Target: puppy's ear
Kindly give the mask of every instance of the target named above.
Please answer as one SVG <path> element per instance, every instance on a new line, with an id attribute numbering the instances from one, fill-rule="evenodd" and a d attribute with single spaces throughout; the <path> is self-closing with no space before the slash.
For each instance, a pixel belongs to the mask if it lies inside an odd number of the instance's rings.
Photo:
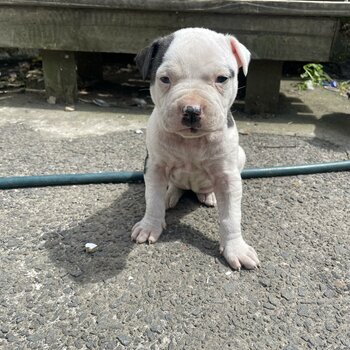
<path id="1" fill-rule="evenodd" d="M 143 79 L 143 80 L 151 78 L 150 77 L 150 75 L 152 67 L 152 62 L 157 53 L 157 52 L 159 48 L 159 39 L 153 42 L 150 46 L 144 48 L 136 55 L 135 60 L 136 65 L 140 72 Z"/>
<path id="2" fill-rule="evenodd" d="M 248 71 L 248 66 L 250 61 L 251 55 L 248 49 L 242 44 L 234 37 L 229 35 L 228 38 L 230 42 L 231 49 L 237 61 L 239 69 L 241 66 L 243 69 L 244 74 L 247 75 Z"/>
<path id="3" fill-rule="evenodd" d="M 159 38 L 153 41 L 151 45 L 143 49 L 137 54 L 135 58 L 135 62 L 141 74 L 143 79 L 149 79 L 153 82 L 158 68 L 161 64 L 163 62 L 163 58 L 173 39 L 174 35 L 172 34 L 167 36 Z"/>

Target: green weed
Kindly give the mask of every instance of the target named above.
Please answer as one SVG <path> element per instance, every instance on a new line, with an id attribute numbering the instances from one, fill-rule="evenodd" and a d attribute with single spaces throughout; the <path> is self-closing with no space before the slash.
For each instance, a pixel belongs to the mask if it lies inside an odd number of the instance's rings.
<path id="1" fill-rule="evenodd" d="M 321 86 L 323 82 L 329 82 L 332 80 L 328 74 L 324 72 L 322 64 L 310 63 L 303 66 L 304 72 L 300 76 L 303 80 L 303 81 L 297 84 L 299 89 L 301 90 L 305 90 L 310 86 L 312 87 L 317 86 Z"/>
<path id="2" fill-rule="evenodd" d="M 323 65 L 314 63 L 310 63 L 303 66 L 304 72 L 299 76 L 304 80 L 298 83 L 297 86 L 299 90 L 305 90 L 314 88 L 316 86 L 321 86 L 326 85 L 334 81 L 323 69 Z M 332 89 L 333 91 L 338 92 L 345 97 L 349 96 L 350 90 L 350 81 L 343 81 L 341 82 L 336 82 Z"/>

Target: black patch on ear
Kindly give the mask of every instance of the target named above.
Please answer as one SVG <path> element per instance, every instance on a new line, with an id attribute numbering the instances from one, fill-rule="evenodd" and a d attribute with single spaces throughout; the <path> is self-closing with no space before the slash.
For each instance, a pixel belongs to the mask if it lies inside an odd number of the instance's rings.
<path id="1" fill-rule="evenodd" d="M 227 124 L 228 128 L 229 128 L 233 127 L 235 123 L 234 120 L 233 116 L 230 110 L 229 109 L 227 116 Z"/>
<path id="2" fill-rule="evenodd" d="M 146 157 L 144 163 L 144 174 L 146 174 L 147 168 L 147 163 L 149 156 L 147 148 L 146 151 Z"/>
<path id="3" fill-rule="evenodd" d="M 135 62 L 142 76 L 143 80 L 150 79 L 152 85 L 154 83 L 157 70 L 162 63 L 163 62 L 163 58 L 173 39 L 175 35 L 171 34 L 170 35 L 157 39 L 149 46 L 143 49 L 137 54 L 135 58 Z"/>

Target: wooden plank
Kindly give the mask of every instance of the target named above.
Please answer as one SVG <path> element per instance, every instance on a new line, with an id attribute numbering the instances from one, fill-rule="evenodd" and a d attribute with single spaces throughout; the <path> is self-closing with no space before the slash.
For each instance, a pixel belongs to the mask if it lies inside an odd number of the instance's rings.
<path id="1" fill-rule="evenodd" d="M 346 1 L 334 1 L 288 0 L 174 0 L 170 1 L 160 0 L 125 0 L 123 1 L 117 0 L 17 0 L 0 0 L 0 5 L 31 6 L 74 8 L 110 9 L 152 11 L 189 11 L 211 13 L 251 14 L 285 15 L 308 16 L 339 16 L 343 17 L 350 16 L 350 3 Z"/>
<path id="2" fill-rule="evenodd" d="M 277 35 L 260 33 L 262 34 L 253 34 L 249 35 L 241 34 L 237 36 L 247 47 L 251 51 L 253 59 L 263 59 L 293 61 L 327 61 L 330 59 L 332 44 L 332 39 L 330 38 L 309 36 L 299 36 Z"/>
<path id="3" fill-rule="evenodd" d="M 146 11 L 133 11 L 87 10 L 37 8 L 29 8 L 3 7 L 0 13 L 0 22 L 8 25 L 21 23 L 24 25 L 36 24 L 37 25 L 54 25 L 75 26 L 76 30 L 83 26 L 113 26 L 138 27 L 141 29 L 147 27 L 155 27 L 166 30 L 168 29 L 202 25 L 217 26 L 234 31 L 258 31 L 276 33 L 282 33 L 314 35 L 325 35 L 334 30 L 334 20 L 326 18 L 308 18 L 284 16 L 254 16 L 250 15 L 246 16 L 234 15 L 199 14 L 190 12 L 162 12 L 150 13 Z"/>
<path id="4" fill-rule="evenodd" d="M 261 16 L 247 16 L 204 14 L 200 16 L 190 13 L 157 12 L 153 13 L 146 13 L 142 11 L 126 11 L 86 10 L 38 8 L 14 8 L 8 7 L 0 12 L 0 46 L 7 47 L 39 48 L 57 50 L 135 53 L 156 37 L 167 34 L 179 28 L 198 26 L 210 28 L 221 32 L 235 34 L 253 53 L 253 58 L 281 60 L 308 60 L 325 61 L 329 59 L 331 46 L 336 28 L 336 20 L 327 18 L 303 18 L 288 16 L 277 17 Z"/>

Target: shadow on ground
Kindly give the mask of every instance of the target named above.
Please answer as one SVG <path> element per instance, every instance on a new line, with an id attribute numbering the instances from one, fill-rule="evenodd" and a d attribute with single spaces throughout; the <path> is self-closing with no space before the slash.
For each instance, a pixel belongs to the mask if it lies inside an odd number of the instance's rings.
<path id="1" fill-rule="evenodd" d="M 350 150 L 350 113 L 336 111 L 332 111 L 332 105 L 327 105 L 327 109 L 323 108 L 326 102 L 322 100 L 322 95 L 313 103 L 311 108 L 301 99 L 297 97 L 287 95 L 281 92 L 280 96 L 279 111 L 276 115 L 255 115 L 251 117 L 255 122 L 263 121 L 273 125 L 275 123 L 287 125 L 290 124 L 302 125 L 299 127 L 302 135 L 304 126 L 310 125 L 313 136 L 320 139 L 331 141 L 334 149 L 338 149 L 338 144 L 345 146 L 346 149 Z M 350 101 L 346 100 L 345 98 L 337 97 L 342 99 L 343 106 L 350 105 Z M 329 148 L 331 143 L 325 143 L 325 148 Z M 340 101 L 336 100 L 333 104 L 336 104 Z M 332 103 L 328 96 L 329 103 Z M 246 118 L 244 116 L 242 120 Z"/>
<path id="2" fill-rule="evenodd" d="M 145 209 L 144 194 L 144 186 L 129 186 L 111 206 L 98 212 L 73 228 L 48 233 L 45 238 L 45 246 L 49 253 L 49 257 L 59 268 L 63 268 L 74 281 L 81 283 L 90 283 L 99 282 L 113 277 L 121 272 L 128 262 L 128 255 L 135 248 L 136 244 L 130 240 L 131 229 L 134 224 L 142 218 Z M 206 254 L 219 258 L 218 247 L 218 241 L 212 240 L 196 229 L 180 222 L 180 219 L 199 206 L 193 194 L 187 193 L 180 201 L 178 207 L 167 212 L 167 221 L 169 229 L 165 230 L 156 244 L 168 243 L 177 240 L 192 245 Z M 98 250 L 94 253 L 86 253 L 83 248 L 87 242 L 92 242 L 98 245 Z"/>
<path id="3" fill-rule="evenodd" d="M 280 94 L 280 104 L 283 114 L 294 115 L 298 122 L 299 123 L 307 124 L 312 123 L 317 127 L 326 127 L 329 129 L 333 129 L 334 131 L 343 132 L 347 131 L 349 134 L 350 126 L 350 114 L 339 112 L 334 112 L 323 114 L 317 117 L 315 112 L 299 98 L 295 97 L 287 96 L 284 94 Z M 343 100 L 347 103 L 350 105 L 350 101 Z M 316 137 L 317 135 L 317 129 L 316 131 Z"/>

